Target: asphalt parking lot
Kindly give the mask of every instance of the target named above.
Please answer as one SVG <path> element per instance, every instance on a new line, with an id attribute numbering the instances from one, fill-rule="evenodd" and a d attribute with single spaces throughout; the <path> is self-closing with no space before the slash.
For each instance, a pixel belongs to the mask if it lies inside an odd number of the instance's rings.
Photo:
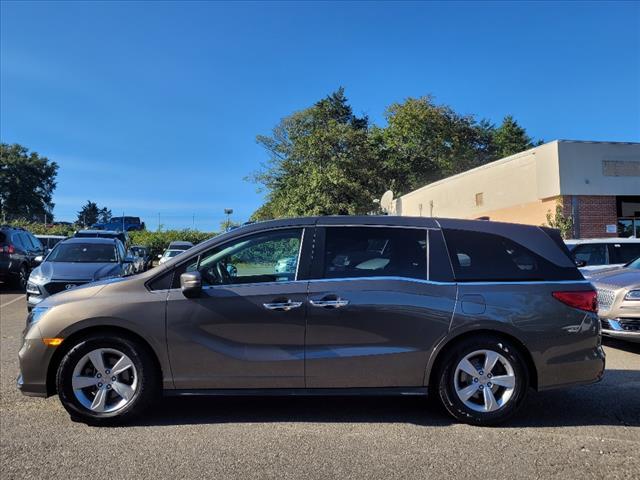
<path id="1" fill-rule="evenodd" d="M 507 425 L 499 428 L 481 428 L 452 423 L 438 408 L 421 398 L 251 398 L 235 399 L 181 398 L 165 399 L 137 424 L 119 428 L 98 428 L 71 422 L 56 397 L 41 399 L 25 397 L 16 390 L 17 358 L 26 312 L 24 296 L 7 290 L 0 292 L 1 368 L 0 412 L 1 470 L 2 479 L 51 477 L 78 478 L 398 478 L 634 478 L 640 477 L 640 346 L 607 342 L 607 372 L 602 383 L 565 390 L 530 394 L 524 412 Z"/>

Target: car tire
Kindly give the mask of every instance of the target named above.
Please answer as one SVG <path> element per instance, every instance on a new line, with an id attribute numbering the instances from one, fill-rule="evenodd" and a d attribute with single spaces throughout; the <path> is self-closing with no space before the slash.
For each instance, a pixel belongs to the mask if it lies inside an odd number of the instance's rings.
<path id="1" fill-rule="evenodd" d="M 57 371 L 56 382 L 58 394 L 61 402 L 72 418 L 92 425 L 105 426 L 129 422 L 150 408 L 160 394 L 160 376 L 152 356 L 146 347 L 124 336 L 116 335 L 93 335 L 78 340 L 63 357 Z"/>
<path id="2" fill-rule="evenodd" d="M 489 336 L 480 336 L 462 340 L 446 352 L 437 372 L 437 391 L 439 400 L 449 414 L 459 421 L 475 425 L 488 426 L 500 424 L 515 414 L 525 399 L 529 386 L 529 381 L 527 365 L 518 349 L 510 342 L 501 338 Z"/>
<path id="3" fill-rule="evenodd" d="M 29 276 L 29 270 L 26 264 L 22 264 L 14 280 L 14 286 L 22 291 L 25 291 L 27 284 Z"/>

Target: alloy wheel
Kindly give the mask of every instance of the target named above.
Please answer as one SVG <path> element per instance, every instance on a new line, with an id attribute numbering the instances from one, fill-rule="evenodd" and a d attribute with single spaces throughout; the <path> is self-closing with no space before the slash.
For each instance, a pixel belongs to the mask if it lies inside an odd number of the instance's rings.
<path id="1" fill-rule="evenodd" d="M 505 406 L 513 396 L 516 384 L 516 376 L 513 367 L 507 358 L 492 350 L 483 349 L 475 351 L 465 356 L 457 365 L 454 376 L 454 387 L 457 395 L 467 408 L 484 413 L 497 411 Z"/>
<path id="2" fill-rule="evenodd" d="M 74 369 L 71 381 L 73 392 L 77 400 L 87 409 L 96 413 L 110 413 L 121 409 L 130 403 L 134 396 L 138 387 L 138 375 L 133 362 L 128 356 L 118 350 L 110 348 L 99 348 L 89 352 L 78 361 Z"/>

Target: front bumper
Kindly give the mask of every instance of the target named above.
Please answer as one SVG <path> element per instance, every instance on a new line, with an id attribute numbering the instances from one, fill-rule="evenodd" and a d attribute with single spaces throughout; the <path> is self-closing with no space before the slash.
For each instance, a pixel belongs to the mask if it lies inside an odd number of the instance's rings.
<path id="1" fill-rule="evenodd" d="M 640 319 L 611 319 L 601 318 L 602 332 L 603 335 L 609 337 L 627 341 L 640 343 Z"/>
<path id="2" fill-rule="evenodd" d="M 56 348 L 46 346 L 42 340 L 39 330 L 36 325 L 28 330 L 21 349 L 18 354 L 20 373 L 17 379 L 17 387 L 24 395 L 31 396 L 44 397 L 48 396 L 47 379 L 48 367 L 52 358 Z"/>
<path id="3" fill-rule="evenodd" d="M 41 302 L 46 298 L 45 296 L 27 295 L 27 307 L 29 311 Z"/>

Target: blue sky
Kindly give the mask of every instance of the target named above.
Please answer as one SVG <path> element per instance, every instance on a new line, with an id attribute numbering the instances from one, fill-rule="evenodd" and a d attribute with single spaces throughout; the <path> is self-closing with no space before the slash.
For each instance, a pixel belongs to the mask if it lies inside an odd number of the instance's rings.
<path id="1" fill-rule="evenodd" d="M 194 214 L 196 229 L 217 230 L 224 208 L 234 208 L 236 220 L 245 220 L 261 203 L 262 196 L 245 178 L 268 157 L 255 142 L 256 134 L 267 134 L 282 117 L 307 106 L 343 85 L 356 113 L 365 113 L 382 125 L 385 106 L 408 97 L 430 94 L 459 111 L 499 122 L 504 115 L 512 113 L 534 138 L 621 141 L 640 141 L 640 3 L 400 3 L 228 3 L 2 2 L 0 9 L 0 136 L 3 142 L 20 143 L 60 163 L 56 197 L 56 218 L 71 220 L 87 198 L 111 208 L 114 214 L 141 215 L 152 229 L 157 227 L 159 213 L 165 227 L 191 227 Z"/>

